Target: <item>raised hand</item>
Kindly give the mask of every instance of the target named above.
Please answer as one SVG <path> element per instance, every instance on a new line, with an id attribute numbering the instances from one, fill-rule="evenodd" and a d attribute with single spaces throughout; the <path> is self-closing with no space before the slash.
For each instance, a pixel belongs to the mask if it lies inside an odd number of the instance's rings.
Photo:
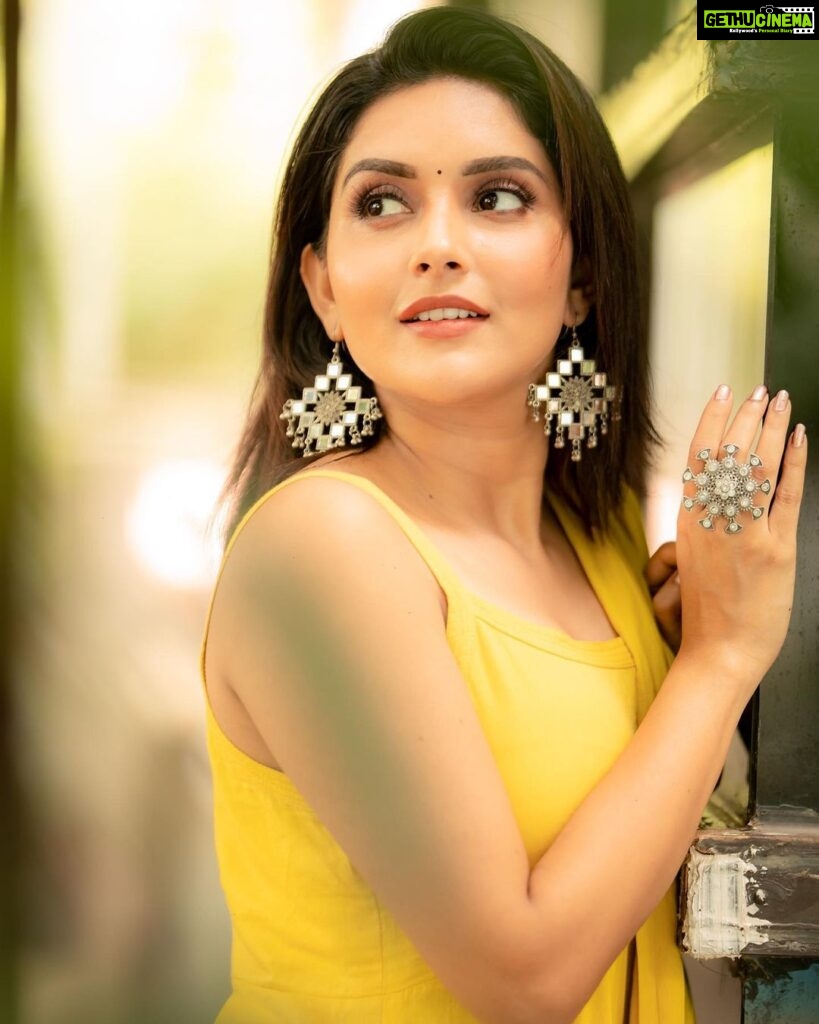
<path id="1" fill-rule="evenodd" d="M 739 676 L 748 678 L 749 694 L 774 661 L 784 641 L 790 619 L 795 573 L 797 523 L 804 483 L 807 443 L 801 423 L 788 438 L 791 405 L 786 391 L 768 402 L 766 389 L 760 385 L 739 408 L 729 427 L 732 405 L 730 389 L 722 385 L 707 404 L 691 443 L 684 494 L 695 501 L 690 509 L 683 503 L 678 517 L 677 552 L 682 604 L 682 637 L 680 653 L 712 654 L 715 662 L 741 669 Z M 711 461 L 732 457 L 736 467 L 751 463 L 742 480 L 754 480 L 762 489 L 739 487 L 727 497 L 737 499 L 735 520 L 743 529 L 729 532 L 731 508 L 720 502 L 721 514 L 712 515 L 708 506 L 701 506 L 714 482 L 711 471 L 717 467 L 697 457 L 707 449 Z M 753 504 L 763 510 L 758 518 L 740 507 L 740 497 L 751 495 Z M 751 448 L 764 415 L 764 421 L 758 444 Z M 736 451 L 724 449 L 724 445 L 736 445 Z M 722 470 L 716 470 L 718 488 Z M 700 474 L 708 469 L 708 482 Z"/>

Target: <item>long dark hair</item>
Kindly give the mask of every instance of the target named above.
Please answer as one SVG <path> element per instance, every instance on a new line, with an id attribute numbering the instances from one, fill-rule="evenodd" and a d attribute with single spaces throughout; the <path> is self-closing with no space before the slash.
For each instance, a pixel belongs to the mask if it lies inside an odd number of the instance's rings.
<path id="1" fill-rule="evenodd" d="M 437 6 L 408 15 L 393 25 L 381 46 L 345 65 L 320 95 L 295 140 L 283 180 L 274 223 L 271 265 L 265 308 L 262 361 L 247 419 L 224 492 L 228 533 L 251 504 L 268 489 L 308 464 L 286 436 L 280 413 L 287 398 L 300 395 L 328 363 L 330 344 L 298 274 L 301 254 L 307 244 L 323 252 L 334 182 L 342 153 L 360 116 L 374 101 L 394 91 L 438 77 L 458 77 L 486 84 L 510 101 L 533 136 L 540 140 L 557 174 L 574 245 L 575 269 L 584 268 L 594 307 L 578 331 L 584 350 L 622 391 L 620 406 L 599 446 L 572 463 L 568 448 L 550 450 L 544 479 L 581 517 L 589 531 L 606 529 L 611 512 L 619 507 L 624 483 L 642 495 L 650 447 L 659 440 L 650 417 L 647 341 L 638 277 L 633 216 L 624 175 L 610 137 L 587 90 L 555 54 L 526 30 L 486 13 Z M 344 365 L 368 394 L 374 393 L 372 383 L 344 350 Z M 381 419 L 357 451 L 374 446 L 387 426 Z"/>

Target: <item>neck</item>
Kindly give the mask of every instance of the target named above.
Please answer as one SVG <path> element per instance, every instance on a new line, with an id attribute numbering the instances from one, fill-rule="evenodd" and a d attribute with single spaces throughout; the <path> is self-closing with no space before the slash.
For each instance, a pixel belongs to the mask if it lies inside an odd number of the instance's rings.
<path id="1" fill-rule="evenodd" d="M 412 404 L 379 394 L 389 430 L 372 454 L 384 472 L 401 485 L 402 492 L 411 492 L 422 513 L 462 533 L 490 532 L 524 549 L 540 543 L 543 514 L 543 478 L 548 455 L 548 441 L 543 432 L 543 424 L 534 422 L 524 400 L 510 403 L 508 395 L 493 400 L 442 406 Z"/>

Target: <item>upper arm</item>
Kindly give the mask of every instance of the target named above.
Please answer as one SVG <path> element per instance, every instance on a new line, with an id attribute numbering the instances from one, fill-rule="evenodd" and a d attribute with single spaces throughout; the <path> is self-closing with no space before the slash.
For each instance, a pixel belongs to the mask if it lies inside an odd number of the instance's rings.
<path id="1" fill-rule="evenodd" d="M 338 481 L 318 477 L 278 491 L 248 522 L 227 560 L 214 607 L 214 626 L 218 619 L 220 667 L 285 772 L 434 971 L 469 1010 L 482 1020 L 527 1020 L 536 1010 L 527 989 L 530 942 L 529 866 L 522 837 L 466 685 L 446 641 L 437 582 L 397 524 L 364 492 Z"/>

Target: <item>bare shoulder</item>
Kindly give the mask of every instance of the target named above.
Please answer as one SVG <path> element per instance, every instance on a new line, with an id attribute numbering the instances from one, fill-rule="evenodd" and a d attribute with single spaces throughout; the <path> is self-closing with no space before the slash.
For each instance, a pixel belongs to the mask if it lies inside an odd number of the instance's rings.
<path id="1" fill-rule="evenodd" d="M 245 524 L 235 541 L 225 569 L 223 583 L 228 590 L 232 579 L 249 566 L 276 565 L 302 579 L 310 577 L 325 578 L 329 588 L 335 579 L 340 586 L 368 574 L 375 574 L 385 587 L 405 589 L 413 601 L 428 604 L 441 625 L 445 626 L 446 599 L 432 572 L 392 515 L 373 495 L 349 480 L 315 475 L 308 469 L 269 496 Z M 344 466 L 345 473 L 380 486 L 369 474 L 349 470 Z"/>

